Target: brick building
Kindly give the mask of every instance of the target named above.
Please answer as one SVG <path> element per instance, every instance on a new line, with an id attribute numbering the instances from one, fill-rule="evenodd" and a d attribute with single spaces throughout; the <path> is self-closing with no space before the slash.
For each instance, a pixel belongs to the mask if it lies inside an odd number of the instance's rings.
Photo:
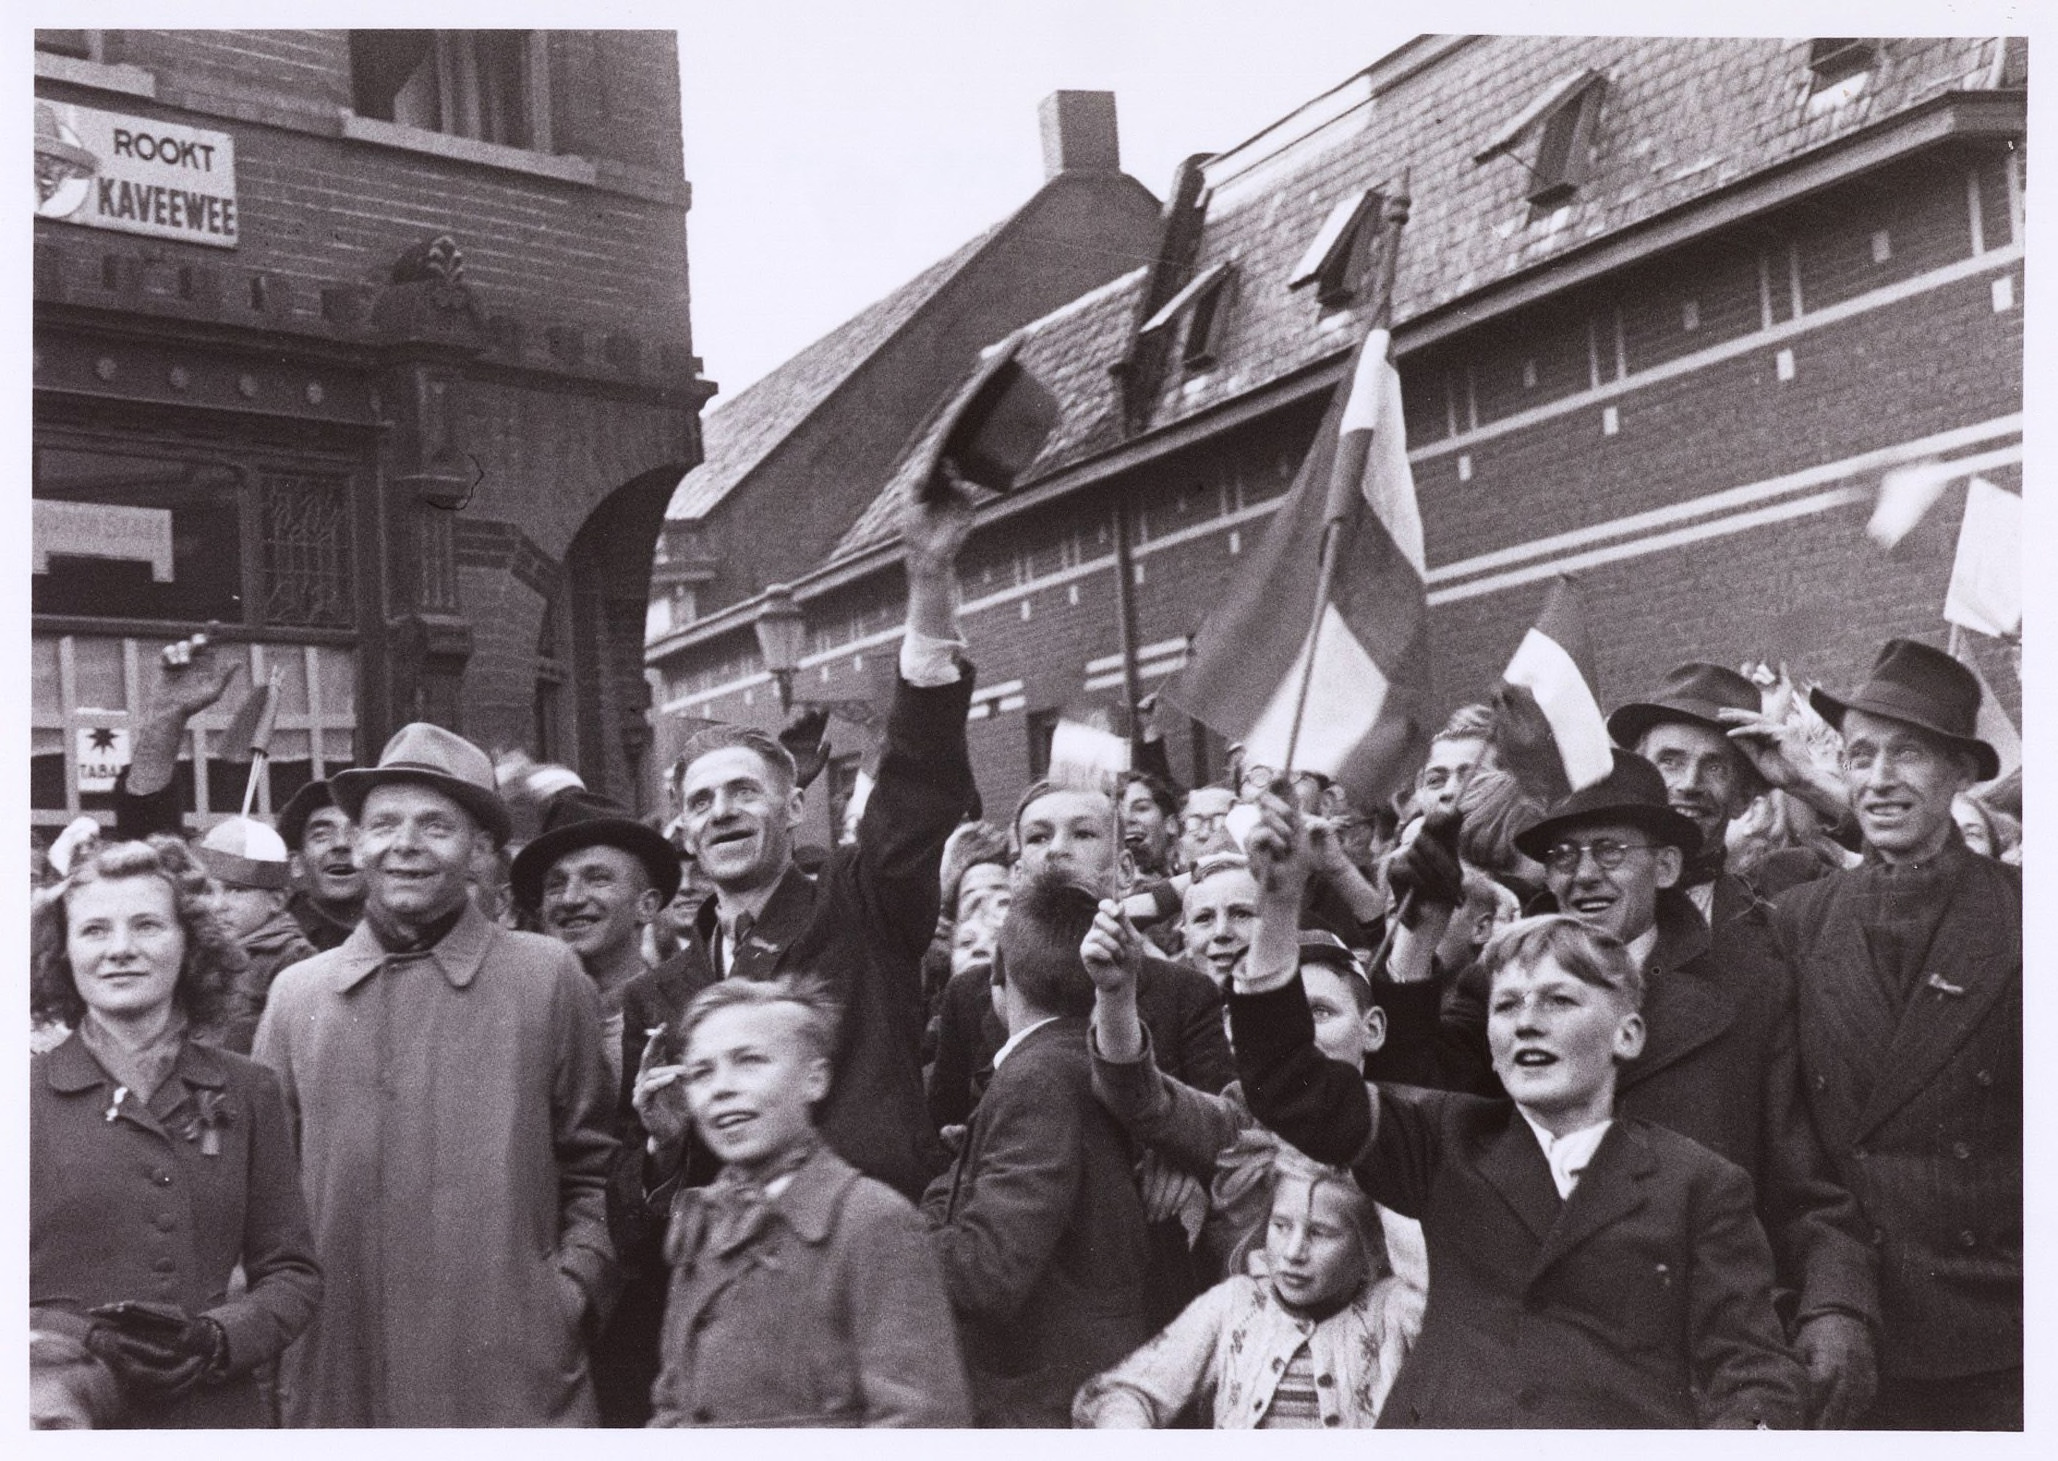
<path id="1" fill-rule="evenodd" d="M 677 44 L 672 31 L 38 31 L 37 35 L 32 810 L 44 826 L 99 807 L 150 688 L 159 645 L 219 620 L 256 681 L 277 678 L 282 697 L 265 809 L 307 779 L 372 756 L 399 722 L 430 718 L 482 742 L 572 762 L 595 784 L 636 801 L 647 783 L 648 723 L 641 645 L 651 551 L 671 488 L 700 457 L 697 412 L 710 391 L 690 350 Z M 237 698 L 196 721 L 184 768 L 202 819 L 234 808 L 243 779 L 214 742 Z"/>
<path id="2" fill-rule="evenodd" d="M 1039 767 L 1057 710 L 1088 695 L 1119 703 L 1180 667 L 1190 638 L 1295 471 L 1366 319 L 1383 197 L 1411 195 L 1395 290 L 1395 341 L 1427 544 L 1436 695 L 1442 709 L 1476 697 L 1494 681 L 1557 574 L 1577 571 L 1587 591 L 1604 704 L 1629 698 L 1682 658 L 1787 660 L 1798 678 L 1849 683 L 1888 634 L 1943 638 L 1940 614 L 1968 475 L 2021 490 L 2024 45 L 1993 40 L 1747 40 L 1421 37 L 1240 145 L 1181 169 L 1150 262 L 1030 324 L 1019 357 L 1059 393 L 1065 414 L 1022 490 L 987 508 L 964 563 L 967 626 L 982 673 L 971 744 L 986 803 L 1003 806 Z M 883 692 L 898 613 L 891 506 L 906 489 L 911 450 L 844 537 L 795 586 L 813 636 L 799 692 L 827 698 Z M 673 639 L 661 701 L 674 714 L 770 720 L 748 602 L 716 608 Z M 1898 463 L 1946 459 L 1961 481 L 1888 558 L 1862 533 L 1881 474 Z M 1177 769 L 1207 775 L 1213 749 L 1201 733 L 1172 735 Z M 1983 666 L 2014 712 L 2017 687 L 2005 655 L 1988 646 Z"/>

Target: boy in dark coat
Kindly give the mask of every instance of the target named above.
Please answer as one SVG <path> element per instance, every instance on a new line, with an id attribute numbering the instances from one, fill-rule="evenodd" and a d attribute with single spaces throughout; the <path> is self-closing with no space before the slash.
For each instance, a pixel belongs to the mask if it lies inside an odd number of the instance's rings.
<path id="1" fill-rule="evenodd" d="M 1489 1035 L 1495 1068 L 1513 1101 L 1365 1084 L 1358 1072 L 1321 1056 L 1297 972 L 1294 920 L 1307 870 L 1306 839 L 1290 806 L 1270 796 L 1249 845 L 1262 888 L 1260 928 L 1231 1004 L 1235 1043 L 1251 1108 L 1260 1119 L 1317 1160 L 1348 1166 L 1375 1200 L 1422 1220 L 1430 1257 L 1430 1301 L 1418 1342 L 1380 1417 L 1384 1427 L 1758 1427 L 1799 1425 L 1803 1379 L 1772 1306 L 1772 1259 L 1744 1172 L 1696 1143 L 1647 1122 L 1613 1115 L 1616 1066 L 1642 1049 L 1641 974 L 1619 941 L 1566 916 L 1525 920 L 1498 934 L 1482 957 L 1490 972 Z"/>
<path id="2" fill-rule="evenodd" d="M 984 1427 L 1069 1427 L 1073 1395 L 1086 1379 L 1126 1356 L 1149 1337 L 1144 1288 L 1149 1244 L 1128 1139 L 1093 1097 L 1086 1031 L 1095 991 L 1079 953 L 1099 906 L 1096 894 L 1054 868 L 1019 888 L 1000 935 L 996 959 L 1009 1033 L 953 1169 L 933 1185 L 924 1201 L 961 1331 L 977 1421 Z"/>
<path id="3" fill-rule="evenodd" d="M 665 1250 L 673 1271 L 662 1346 L 663 1369 L 653 1393 L 656 1426 L 965 1426 L 972 1416 L 942 1280 L 921 1219 L 905 1198 L 850 1166 L 823 1141 L 810 1112 L 829 1089 L 834 1016 L 820 992 L 783 979 L 726 981 L 700 993 L 682 1016 L 683 1063 L 648 1076 L 680 1085 L 700 1136 L 725 1165 L 713 1185 L 680 1191 Z"/>

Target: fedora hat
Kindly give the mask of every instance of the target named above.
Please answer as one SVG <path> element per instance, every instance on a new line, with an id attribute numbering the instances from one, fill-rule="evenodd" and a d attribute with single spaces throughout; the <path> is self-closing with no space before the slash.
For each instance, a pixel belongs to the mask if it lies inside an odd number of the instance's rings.
<path id="1" fill-rule="evenodd" d="M 1650 699 L 1622 705 L 1607 717 L 1607 728 L 1616 745 L 1635 752 L 1645 734 L 1657 725 L 1686 722 L 1725 735 L 1734 727 L 1720 718 L 1720 711 L 1730 709 L 1761 713 L 1763 700 L 1757 685 L 1737 671 L 1706 662 L 1688 662 L 1673 669 Z M 1746 783 L 1753 792 L 1765 790 L 1765 785 L 1748 758 L 1739 753 L 1736 758 L 1745 772 Z"/>
<path id="2" fill-rule="evenodd" d="M 1878 654 L 1866 683 L 1848 697 L 1835 697 L 1819 687 L 1810 691 L 1810 702 L 1822 718 L 1841 733 L 1845 711 L 1853 709 L 1920 727 L 1973 754 L 1977 765 L 1976 781 L 1990 780 L 1999 775 L 2000 765 L 1997 750 L 1975 734 L 1982 690 L 1974 673 L 1944 651 L 1911 639 L 1890 639 Z"/>
<path id="3" fill-rule="evenodd" d="M 329 789 L 334 801 L 354 822 L 360 820 L 366 796 L 377 786 L 398 783 L 414 783 L 428 786 L 462 804 L 498 843 L 506 841 L 510 828 L 509 810 L 498 794 L 491 760 L 478 746 L 448 730 L 430 723 L 416 722 L 403 726 L 386 744 L 375 767 L 344 770 L 329 779 Z"/>
<path id="4" fill-rule="evenodd" d="M 329 783 L 326 779 L 315 779 L 300 787 L 277 814 L 277 829 L 290 851 L 298 852 L 302 849 L 307 823 L 316 812 L 337 805 Z"/>
<path id="5" fill-rule="evenodd" d="M 1662 776 L 1648 760 L 1616 747 L 1610 773 L 1599 782 L 1571 793 L 1554 805 L 1544 817 L 1514 837 L 1515 848 L 1539 864 L 1563 832 L 1583 823 L 1602 821 L 1631 825 L 1676 848 L 1690 861 L 1700 850 L 1701 838 L 1697 825 L 1671 808 Z"/>
<path id="6" fill-rule="evenodd" d="M 540 907 L 545 879 L 552 864 L 569 852 L 597 845 L 611 846 L 630 854 L 643 866 L 662 903 L 669 903 L 679 890 L 682 874 L 679 851 L 659 832 L 634 819 L 623 806 L 606 797 L 579 787 L 565 790 L 552 799 L 544 812 L 544 830 L 518 853 L 511 866 L 510 885 L 518 903 L 530 909 Z"/>

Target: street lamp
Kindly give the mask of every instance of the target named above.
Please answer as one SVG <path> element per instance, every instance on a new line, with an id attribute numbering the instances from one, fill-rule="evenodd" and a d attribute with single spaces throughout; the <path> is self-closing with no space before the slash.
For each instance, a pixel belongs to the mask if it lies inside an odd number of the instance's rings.
<path id="1" fill-rule="evenodd" d="M 765 667 L 776 683 L 782 713 L 791 711 L 793 678 L 801 659 L 806 629 L 805 618 L 794 597 L 791 588 L 785 585 L 772 585 L 765 589 L 753 625 Z"/>

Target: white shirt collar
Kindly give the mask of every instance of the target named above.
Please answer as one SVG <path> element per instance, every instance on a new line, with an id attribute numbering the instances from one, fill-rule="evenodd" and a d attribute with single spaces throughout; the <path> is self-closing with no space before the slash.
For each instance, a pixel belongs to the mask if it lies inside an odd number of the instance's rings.
<path id="1" fill-rule="evenodd" d="M 1010 1036 L 996 1052 L 992 1060 L 993 1068 L 997 1071 L 1007 1056 L 1032 1033 L 1055 1020 L 1058 1016 L 1048 1016 Z"/>
<path id="2" fill-rule="evenodd" d="M 1523 1116 L 1538 1140 L 1549 1165 L 1554 1183 L 1561 1199 L 1568 1199 L 1612 1123 L 1612 1118 L 1561 1136 L 1554 1136 L 1525 1112 Z"/>
<path id="3" fill-rule="evenodd" d="M 1705 920 L 1712 925 L 1713 905 L 1715 894 L 1715 881 L 1709 881 L 1688 887 L 1685 891 Z"/>
<path id="4" fill-rule="evenodd" d="M 1644 932 L 1628 942 L 1627 949 L 1639 970 L 1648 970 L 1651 956 L 1658 938 L 1658 927 L 1654 924 Z"/>

